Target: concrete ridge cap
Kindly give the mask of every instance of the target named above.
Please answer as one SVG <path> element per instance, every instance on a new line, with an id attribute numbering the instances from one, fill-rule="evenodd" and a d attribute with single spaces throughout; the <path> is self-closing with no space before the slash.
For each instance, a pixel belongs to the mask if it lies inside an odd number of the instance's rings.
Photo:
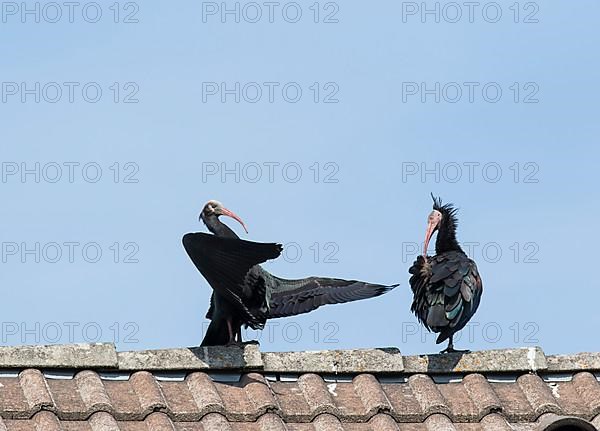
<path id="1" fill-rule="evenodd" d="M 130 371 L 139 370 L 158 371 L 187 370 L 259 370 L 263 368 L 263 363 L 258 343 L 245 343 L 241 345 L 181 348 L 123 352 L 118 353 L 119 370 Z"/>
<path id="2" fill-rule="evenodd" d="M 600 371 L 600 352 L 579 352 L 581 353 L 547 355 L 548 370 L 553 372 L 568 371 Z"/>
<path id="3" fill-rule="evenodd" d="M 262 356 L 264 364 L 264 372 L 279 373 L 326 373 L 333 374 L 364 373 L 404 373 L 403 357 L 399 349 L 394 347 L 379 348 L 343 350 L 306 351 L 296 352 L 264 352 Z"/>
<path id="4" fill-rule="evenodd" d="M 499 373 L 600 371 L 600 353 L 585 353 L 546 355 L 540 347 L 529 347 L 476 351 L 468 353 L 443 354 L 403 355 L 397 347 L 287 352 L 260 352 L 258 343 L 251 342 L 240 345 L 164 349 L 117 352 L 114 343 L 18 346 L 0 346 L 0 369 L 81 369 L 131 371 L 143 370 L 154 371 L 177 371 L 194 370 L 239 372 L 250 371 L 278 374 L 298 374 L 307 373 L 330 374 L 408 374 Z"/>
<path id="5" fill-rule="evenodd" d="M 460 353 L 404 356 L 405 373 L 489 373 L 520 372 L 533 372 L 544 371 L 548 369 L 546 357 L 541 347 L 527 347 L 525 348 L 514 348 L 476 351 L 467 353 Z"/>
<path id="6" fill-rule="evenodd" d="M 111 369 L 118 369 L 118 361 L 116 348 L 113 343 L 83 343 L 81 344 L 50 345 L 16 346 L 0 347 L 0 368 L 71 368 L 80 369 L 84 368 Z"/>

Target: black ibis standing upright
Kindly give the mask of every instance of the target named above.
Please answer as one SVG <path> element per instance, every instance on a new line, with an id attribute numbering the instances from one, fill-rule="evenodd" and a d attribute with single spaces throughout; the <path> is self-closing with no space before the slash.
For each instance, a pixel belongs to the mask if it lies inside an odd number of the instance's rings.
<path id="1" fill-rule="evenodd" d="M 279 256 L 282 250 L 282 245 L 274 243 L 259 243 L 242 240 L 227 226 L 219 220 L 219 216 L 228 216 L 238 221 L 247 230 L 242 220 L 235 214 L 216 201 L 211 200 L 204 206 L 200 218 L 214 235 L 203 233 L 189 233 L 183 236 L 183 245 L 192 261 L 214 290 L 206 317 L 211 320 L 206 334 L 201 346 L 223 345 L 242 341 L 241 332 L 241 325 L 249 326 L 254 329 L 262 329 L 268 318 L 285 317 L 308 312 L 326 304 L 343 303 L 378 296 L 390 290 L 397 285 L 387 286 L 352 280 L 316 277 L 292 280 L 276 277 L 258 265 Z"/>
<path id="2" fill-rule="evenodd" d="M 479 305 L 483 289 L 482 281 L 474 261 L 468 258 L 460 246 L 456 238 L 457 217 L 456 210 L 452 204 L 442 205 L 441 199 L 433 196 L 433 210 L 428 217 L 428 223 L 425 237 L 423 255 L 418 257 L 410 269 L 410 283 L 413 294 L 411 310 L 428 330 L 439 333 L 436 343 L 438 344 L 448 339 L 450 344 L 440 353 L 460 352 L 453 347 L 453 335 L 464 327 L 475 313 Z M 427 250 L 432 234 L 437 231 L 437 236 L 434 256 L 427 256 Z"/>

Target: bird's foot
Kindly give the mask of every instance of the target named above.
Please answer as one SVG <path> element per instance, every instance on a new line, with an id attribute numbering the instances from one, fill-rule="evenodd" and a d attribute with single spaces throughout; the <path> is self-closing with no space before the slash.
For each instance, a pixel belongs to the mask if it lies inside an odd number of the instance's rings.
<path id="1" fill-rule="evenodd" d="M 447 347 L 447 348 L 439 352 L 440 354 L 455 353 L 470 353 L 471 351 L 467 349 L 465 350 L 459 350 L 455 349 L 452 347 Z"/>
<path id="2" fill-rule="evenodd" d="M 259 345 L 259 342 L 256 340 L 248 340 L 244 341 L 238 341 L 237 344 L 241 346 L 252 345 Z"/>

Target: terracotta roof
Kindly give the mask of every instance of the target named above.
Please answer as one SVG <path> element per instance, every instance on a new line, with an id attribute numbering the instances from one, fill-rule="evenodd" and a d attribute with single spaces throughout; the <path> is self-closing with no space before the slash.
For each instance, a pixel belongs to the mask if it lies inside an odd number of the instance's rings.
<path id="1" fill-rule="evenodd" d="M 600 353 L 548 357 L 538 348 L 479 352 L 463 355 L 402 356 L 397 349 L 283 353 L 261 353 L 257 344 L 226 348 L 183 349 L 117 353 L 111 344 L 41 347 L 0 348 L 0 430 L 131 431 L 162 430 L 185 431 L 316 431 L 553 430 L 567 429 L 595 430 L 600 424 Z"/>

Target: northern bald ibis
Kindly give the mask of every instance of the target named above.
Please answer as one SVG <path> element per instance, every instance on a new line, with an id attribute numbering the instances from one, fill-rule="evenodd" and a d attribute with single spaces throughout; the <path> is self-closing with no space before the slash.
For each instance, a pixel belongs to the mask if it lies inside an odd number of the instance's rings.
<path id="1" fill-rule="evenodd" d="M 239 222 L 247 232 L 244 222 L 236 214 L 224 207 L 219 201 L 210 200 L 204 207 L 199 218 L 214 235 L 203 233 L 189 233 L 183 236 L 183 245 L 192 261 L 214 290 L 206 317 L 211 320 L 201 346 L 232 344 L 236 341 L 242 342 L 241 331 L 242 324 L 255 329 L 263 329 L 268 318 L 285 317 L 304 313 L 314 310 L 322 305 L 348 302 L 378 296 L 389 291 L 398 285 L 387 286 L 352 280 L 316 277 L 292 280 L 277 277 L 258 266 L 267 260 L 277 258 L 282 250 L 282 245 L 274 243 L 257 243 L 240 239 L 235 232 L 219 220 L 219 216 L 228 216 Z"/>
<path id="2" fill-rule="evenodd" d="M 409 270 L 411 288 L 413 292 L 413 299 L 411 310 L 428 330 L 439 334 L 436 344 L 449 340 L 448 347 L 439 353 L 461 352 L 453 348 L 453 335 L 462 329 L 475 313 L 479 305 L 483 289 L 482 281 L 474 261 L 468 258 L 460 246 L 456 238 L 457 217 L 456 210 L 452 204 L 442 205 L 441 199 L 433 196 L 433 211 L 429 214 L 424 244 L 423 255 L 418 257 Z M 437 236 L 434 256 L 427 256 L 427 250 L 431 237 L 437 230 Z"/>

